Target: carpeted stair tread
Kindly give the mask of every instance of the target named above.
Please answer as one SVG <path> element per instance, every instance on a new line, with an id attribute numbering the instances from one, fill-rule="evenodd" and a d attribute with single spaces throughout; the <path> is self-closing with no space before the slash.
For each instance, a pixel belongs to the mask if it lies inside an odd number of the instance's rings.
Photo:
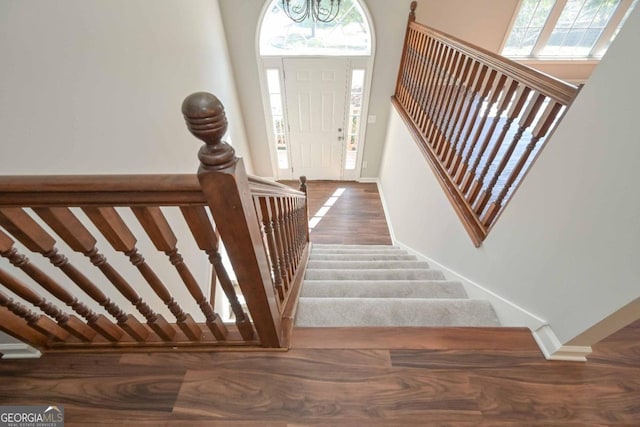
<path id="1" fill-rule="evenodd" d="M 429 265 L 427 262 L 414 260 L 395 260 L 373 261 L 347 260 L 309 260 L 307 269 L 335 269 L 339 270 L 354 269 L 428 269 Z"/>
<path id="2" fill-rule="evenodd" d="M 348 249 L 346 250 L 353 249 L 398 249 L 398 247 L 393 245 L 361 245 L 339 244 L 325 244 L 313 243 L 313 250 L 340 249 Z"/>
<path id="3" fill-rule="evenodd" d="M 414 255 L 410 255 L 405 253 L 390 253 L 356 254 L 338 254 L 330 253 L 324 254 L 312 253 L 309 260 L 313 261 L 318 260 L 329 260 L 327 261 L 336 260 L 371 261 L 400 260 L 414 260 L 418 259 Z"/>
<path id="4" fill-rule="evenodd" d="M 296 326 L 307 327 L 336 327 L 399 326 L 448 327 L 499 326 L 499 320 L 489 302 L 469 299 L 461 282 L 447 281 L 442 271 L 430 268 L 427 262 L 419 261 L 417 257 L 398 247 L 387 245 L 343 245 L 313 244 L 302 287 L 295 322 Z"/>
<path id="5" fill-rule="evenodd" d="M 353 280 L 349 281 L 333 280 L 306 280 L 301 293 L 301 297 L 330 297 L 353 298 L 468 298 L 461 282 L 439 280 L 435 281 L 419 280 L 395 280 L 377 281 Z"/>
<path id="6" fill-rule="evenodd" d="M 443 274 L 440 270 L 426 269 L 405 269 L 307 269 L 305 279 L 310 280 L 446 280 Z"/>
<path id="7" fill-rule="evenodd" d="M 428 326 L 441 327 L 464 326 L 499 326 L 499 321 L 490 303 L 482 300 L 458 299 L 370 298 L 314 298 L 302 297 L 300 301 L 295 324 L 300 327 L 388 326 Z"/>

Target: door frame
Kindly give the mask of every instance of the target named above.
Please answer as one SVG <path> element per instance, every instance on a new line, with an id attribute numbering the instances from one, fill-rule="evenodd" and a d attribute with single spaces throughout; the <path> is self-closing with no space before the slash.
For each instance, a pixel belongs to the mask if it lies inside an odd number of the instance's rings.
<path id="1" fill-rule="evenodd" d="M 286 96 L 284 78 L 283 58 L 294 58 L 318 59 L 339 57 L 348 59 L 347 97 L 350 97 L 351 79 L 353 67 L 365 70 L 365 78 L 363 90 L 363 96 L 360 127 L 358 135 L 358 146 L 356 158 L 356 168 L 352 170 L 345 170 L 344 154 L 342 165 L 342 180 L 350 180 L 357 181 L 361 178 L 363 157 L 365 149 L 371 90 L 376 48 L 376 34 L 371 15 L 364 1 L 356 0 L 361 8 L 369 26 L 371 38 L 371 55 L 366 56 L 330 55 L 302 55 L 280 56 L 261 56 L 260 51 L 260 30 L 266 13 L 271 3 L 270 0 L 264 3 L 258 22 L 254 46 L 258 68 L 258 74 L 264 118 L 264 122 L 266 131 L 272 168 L 272 179 L 296 179 L 300 178 L 292 173 L 291 151 L 289 147 L 290 139 L 287 107 L 285 102 Z M 279 69 L 280 85 L 283 101 L 285 132 L 287 143 L 288 169 L 279 169 L 278 164 L 275 136 L 272 130 L 272 120 L 266 73 L 266 69 Z M 348 108 L 345 110 L 345 125 L 347 122 Z"/>

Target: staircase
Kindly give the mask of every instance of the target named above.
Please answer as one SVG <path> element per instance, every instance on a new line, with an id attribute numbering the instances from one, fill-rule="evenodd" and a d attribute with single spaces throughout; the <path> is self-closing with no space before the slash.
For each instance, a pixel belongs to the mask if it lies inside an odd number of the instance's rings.
<path id="1" fill-rule="evenodd" d="M 441 271 L 430 269 L 427 262 L 419 261 L 404 250 L 393 246 L 335 245 L 313 244 L 299 302 L 295 325 L 301 327 L 400 326 L 431 326 L 435 327 L 454 326 L 499 326 L 499 321 L 490 303 L 486 301 L 469 299 L 461 282 L 447 281 Z"/>

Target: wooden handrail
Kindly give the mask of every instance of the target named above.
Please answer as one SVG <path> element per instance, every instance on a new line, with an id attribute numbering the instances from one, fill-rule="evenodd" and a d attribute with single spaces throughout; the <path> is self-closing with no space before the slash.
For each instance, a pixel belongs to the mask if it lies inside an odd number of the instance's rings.
<path id="1" fill-rule="evenodd" d="M 415 22 L 416 2 L 412 2 L 396 89 L 392 101 L 430 165 L 475 245 L 479 246 L 486 237 L 537 154 L 577 94 L 577 87 L 457 38 Z"/>

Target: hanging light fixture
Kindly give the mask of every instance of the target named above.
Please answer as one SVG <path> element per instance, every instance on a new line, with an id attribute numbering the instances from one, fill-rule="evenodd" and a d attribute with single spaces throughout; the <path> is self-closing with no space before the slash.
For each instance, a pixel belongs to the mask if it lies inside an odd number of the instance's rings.
<path id="1" fill-rule="evenodd" d="M 292 20 L 297 23 L 301 23 L 311 16 L 314 22 L 320 22 L 327 23 L 333 21 L 338 15 L 340 8 L 341 0 L 282 0 L 282 8 L 286 15 Z"/>

